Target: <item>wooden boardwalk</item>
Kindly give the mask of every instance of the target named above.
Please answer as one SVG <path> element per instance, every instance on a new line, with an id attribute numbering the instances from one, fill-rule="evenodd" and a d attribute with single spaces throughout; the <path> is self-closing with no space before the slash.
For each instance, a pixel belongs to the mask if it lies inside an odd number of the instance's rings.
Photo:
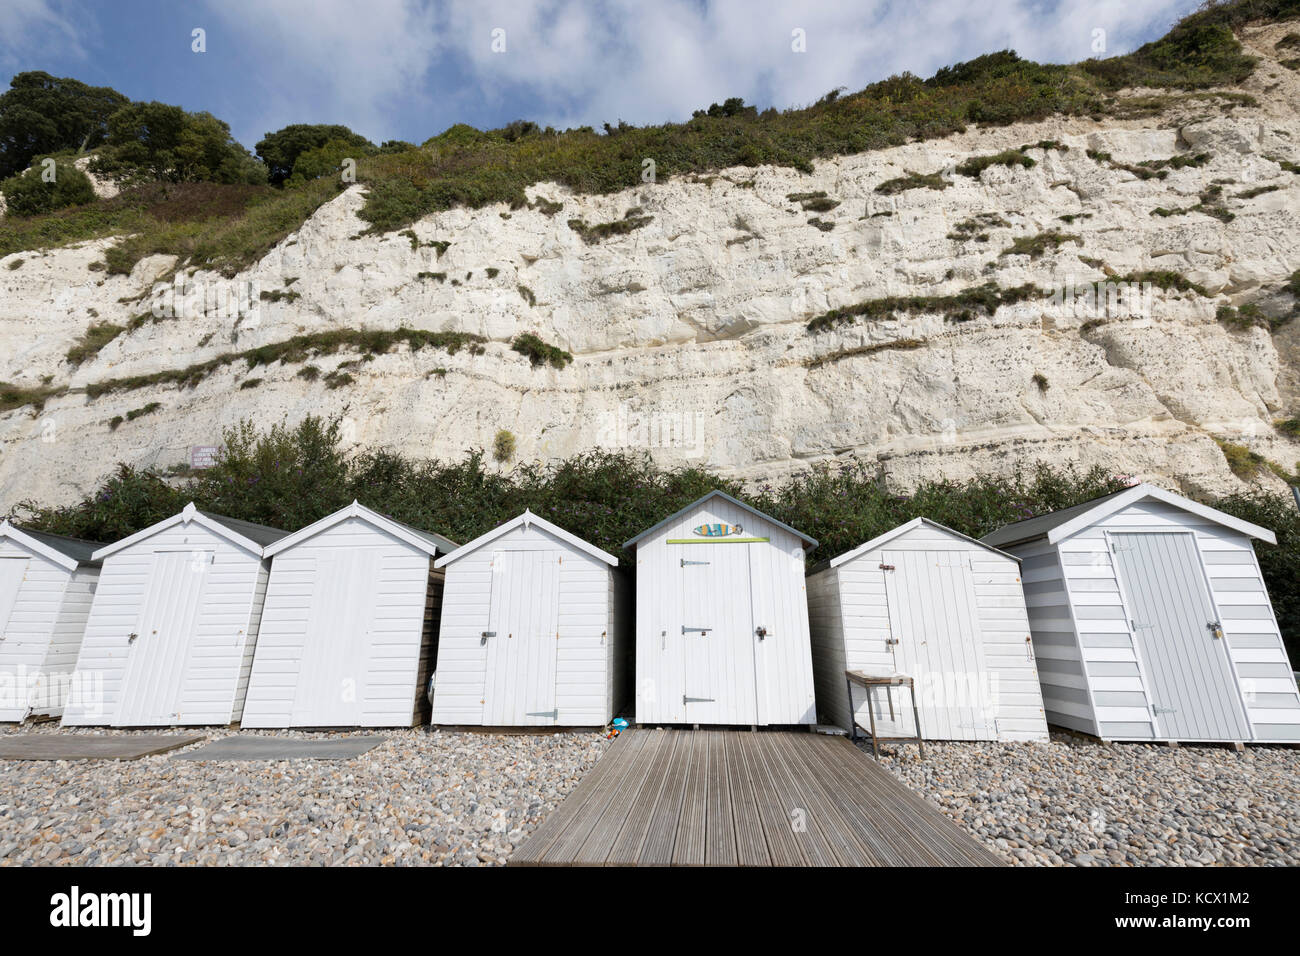
<path id="1" fill-rule="evenodd" d="M 1003 862 L 844 738 L 806 733 L 637 729 L 622 733 L 595 767 L 510 859 L 511 865 L 904 866 L 999 866 Z"/>

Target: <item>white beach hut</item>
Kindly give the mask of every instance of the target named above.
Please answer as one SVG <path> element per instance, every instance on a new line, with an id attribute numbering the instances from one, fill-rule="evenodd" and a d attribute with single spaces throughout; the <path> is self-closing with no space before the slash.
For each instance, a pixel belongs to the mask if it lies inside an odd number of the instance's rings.
<path id="1" fill-rule="evenodd" d="M 432 723 L 448 725 L 516 726 L 600 726 L 609 722 L 626 702 L 625 690 L 631 673 L 630 585 L 618 568 L 618 559 L 548 521 L 527 511 L 436 561 L 447 574 L 434 684 Z"/>
<path id="2" fill-rule="evenodd" d="M 93 553 L 92 559 L 103 562 L 77 662 L 73 686 L 63 717 L 64 725 L 150 726 L 225 725 L 240 720 L 269 575 L 262 550 L 287 532 L 200 511 L 191 502 L 178 514 Z"/>
<path id="3" fill-rule="evenodd" d="M 1300 741 L 1300 697 L 1253 547 L 1253 540 L 1276 543 L 1273 532 L 1150 484 L 1139 485 L 1060 511 L 1008 525 L 984 537 L 983 541 L 1019 556 L 1048 722 L 1111 740 L 1255 742 Z"/>
<path id="4" fill-rule="evenodd" d="M 913 679 L 923 740 L 1044 740 L 1048 737 L 1017 558 L 921 516 L 832 559 L 807 579 L 817 703 L 828 721 L 850 729 L 850 701 L 845 669 L 880 676 L 901 674 Z M 906 738 L 915 734 L 912 703 L 906 692 L 894 692 L 893 708 L 884 691 L 876 690 L 871 698 L 879 734 Z M 858 725 L 870 726 L 866 692 L 855 684 L 851 703 Z"/>
<path id="5" fill-rule="evenodd" d="M 813 724 L 816 717 L 805 584 L 805 551 L 817 547 L 817 541 L 720 491 L 711 492 L 627 542 L 636 554 L 636 719 L 639 724 L 778 725 Z"/>
<path id="6" fill-rule="evenodd" d="M 423 722 L 428 713 L 425 688 L 437 638 L 438 618 L 443 589 L 443 572 L 432 567 L 434 558 L 455 550 L 455 543 L 388 518 L 356 502 L 269 546 L 265 552 L 272 560 L 270 579 L 241 726 L 249 728 L 323 727 L 407 727 Z"/>
<path id="7" fill-rule="evenodd" d="M 56 716 L 62 713 L 101 566 L 91 556 L 101 544 L 25 529 L 5 521 L 0 524 L 0 721 L 21 721 L 32 715 Z"/>

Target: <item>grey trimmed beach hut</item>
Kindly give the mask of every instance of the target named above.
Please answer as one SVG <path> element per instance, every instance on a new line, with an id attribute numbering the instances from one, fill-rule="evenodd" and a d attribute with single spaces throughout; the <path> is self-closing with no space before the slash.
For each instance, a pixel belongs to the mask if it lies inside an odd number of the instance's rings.
<path id="1" fill-rule="evenodd" d="M 1019 556 L 1048 722 L 1115 741 L 1292 742 L 1300 740 L 1300 696 L 1253 546 L 1255 540 L 1276 544 L 1274 532 L 1145 482 L 1074 507 L 1008 525 L 981 540 Z"/>

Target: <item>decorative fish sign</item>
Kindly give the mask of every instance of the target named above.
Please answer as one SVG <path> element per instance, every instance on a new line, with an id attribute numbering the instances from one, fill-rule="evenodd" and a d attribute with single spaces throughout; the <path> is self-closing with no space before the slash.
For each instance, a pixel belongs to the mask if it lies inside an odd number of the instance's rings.
<path id="1" fill-rule="evenodd" d="M 732 535 L 739 535 L 743 533 L 743 529 L 741 525 L 733 525 L 722 523 L 698 525 L 693 530 L 696 535 L 704 537 L 722 537 Z"/>

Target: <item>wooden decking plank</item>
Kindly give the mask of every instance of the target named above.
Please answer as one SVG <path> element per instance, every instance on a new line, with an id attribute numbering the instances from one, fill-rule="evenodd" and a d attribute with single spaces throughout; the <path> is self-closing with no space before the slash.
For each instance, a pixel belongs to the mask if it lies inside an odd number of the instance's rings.
<path id="1" fill-rule="evenodd" d="M 570 800 L 575 806 L 543 834 L 550 817 L 537 831 L 511 858 L 511 864 L 569 862 L 594 822 L 593 814 L 585 812 L 590 806 L 598 815 L 606 804 L 605 796 L 621 781 L 635 761 L 636 756 L 649 738 L 649 732 L 637 730 L 622 734 L 609 749 L 588 777 L 583 780 L 552 815 L 556 816 L 569 809 Z M 597 775 L 605 761 L 609 761 L 607 773 Z"/>
<path id="2" fill-rule="evenodd" d="M 931 833 L 929 822 L 916 816 L 916 808 L 905 803 L 900 806 L 897 794 L 890 789 L 881 775 L 889 773 L 878 766 L 860 766 L 847 761 L 843 748 L 834 747 L 832 741 L 826 739 L 818 742 L 826 770 L 832 777 L 847 803 L 870 810 L 870 826 L 881 840 L 885 842 L 900 859 L 900 865 L 924 866 L 943 865 L 951 862 L 950 855 L 934 846 L 943 839 Z"/>
<path id="3" fill-rule="evenodd" d="M 881 809 L 881 825 L 893 833 L 900 848 L 910 845 L 919 855 L 913 865 L 1000 865 L 1001 861 L 952 821 L 847 740 L 826 738 L 822 743 L 846 781 L 846 792 L 865 792 L 863 799 L 874 801 Z"/>
<path id="4" fill-rule="evenodd" d="M 603 864 L 620 832 L 646 789 L 654 787 L 651 775 L 662 753 L 671 748 L 669 732 L 662 730 L 649 731 L 651 736 L 619 786 L 609 797 L 609 801 L 574 856 L 574 863 L 581 865 Z"/>
<path id="5" fill-rule="evenodd" d="M 732 811 L 736 837 L 738 866 L 770 866 L 772 861 L 764 834 L 757 803 L 753 773 L 743 751 L 743 734 L 728 734 L 726 750 L 727 772 L 731 790 Z"/>
<path id="6" fill-rule="evenodd" d="M 582 814 L 583 826 L 569 827 L 555 851 L 564 853 L 569 863 L 591 865 L 596 861 L 582 850 L 593 834 L 599 831 L 598 839 L 606 839 L 605 850 L 615 837 L 624 819 L 629 802 L 633 800 L 643 781 L 648 767 L 647 757 L 651 756 L 665 738 L 662 730 L 645 731 L 645 744 L 626 763 L 626 772 L 604 791 L 600 804 L 592 804 Z"/>
<path id="7" fill-rule="evenodd" d="M 852 865 L 884 866 L 908 865 L 907 855 L 899 851 L 879 828 L 879 814 L 859 801 L 846 798 L 846 791 L 832 767 L 828 765 L 829 753 L 814 745 L 790 747 L 788 751 L 795 772 L 804 774 L 822 799 L 823 809 L 835 820 L 837 829 L 855 839 L 859 852 Z"/>
<path id="8" fill-rule="evenodd" d="M 648 777 L 647 782 L 634 806 L 630 808 L 626 821 L 612 845 L 605 859 L 606 865 L 632 865 L 638 862 L 642 848 L 646 841 L 654 819 L 654 813 L 665 787 L 671 782 L 671 767 L 678 749 L 688 745 L 680 734 L 669 733 L 664 746 L 657 755 Z"/>
<path id="9" fill-rule="evenodd" d="M 668 865 L 672 859 L 678 825 L 686 793 L 686 785 L 693 756 L 694 735 L 682 732 L 673 732 L 676 743 L 662 788 L 656 800 L 645 836 L 636 859 L 641 865 Z"/>
<path id="10" fill-rule="evenodd" d="M 686 796 L 679 819 L 672 857 L 672 865 L 704 865 L 705 860 L 706 819 L 705 814 L 707 797 L 709 752 L 706 734 L 691 733 L 693 756 L 686 787 Z"/>
<path id="11" fill-rule="evenodd" d="M 590 799 L 591 795 L 604 777 L 620 772 L 623 749 L 629 746 L 639 731 L 625 733 L 611 743 L 594 767 L 584 776 L 558 807 L 547 816 L 525 843 L 512 854 L 510 861 L 511 865 L 527 865 L 540 861 L 571 820 L 575 818 Z"/>
<path id="12" fill-rule="evenodd" d="M 759 733 L 742 733 L 738 741 L 754 783 L 758 815 L 773 866 L 807 866 L 809 861 L 801 845 L 795 838 L 788 810 L 782 803 L 773 785 L 762 753 Z"/>
<path id="13" fill-rule="evenodd" d="M 778 733 L 765 732 L 757 735 L 760 739 L 759 748 L 767 765 L 772 784 L 785 810 L 787 824 L 812 866 L 836 866 L 841 862 L 822 828 L 823 823 L 811 809 L 806 789 L 790 775 L 784 763 L 780 750 L 782 742 Z"/>
<path id="14" fill-rule="evenodd" d="M 931 835 L 933 849 L 946 851 L 946 861 L 960 865 L 1006 866 L 997 855 L 977 841 L 945 814 L 922 796 L 909 788 L 847 740 L 839 739 L 837 743 L 847 766 L 868 767 L 878 772 L 882 790 L 892 795 L 891 805 L 901 811 L 906 807 L 911 809 L 910 823 L 923 833 Z"/>
<path id="15" fill-rule="evenodd" d="M 885 861 L 881 856 L 871 851 L 856 827 L 838 806 L 843 801 L 836 788 L 825 786 L 824 779 L 815 765 L 816 751 L 810 746 L 805 734 L 784 733 L 773 736 L 773 744 L 783 763 L 788 776 L 805 797 L 807 814 L 816 824 L 828 842 L 839 864 L 856 867 L 882 865 Z"/>
<path id="16" fill-rule="evenodd" d="M 781 732 L 634 730 L 624 734 L 512 858 L 512 864 L 564 864 L 855 865 L 1002 865 L 1002 861 L 936 808 L 845 739 Z M 795 832 L 791 813 L 796 807 L 804 811 L 805 831 Z"/>
<path id="17" fill-rule="evenodd" d="M 727 758 L 726 754 L 729 747 L 729 739 L 735 735 L 730 732 L 709 731 L 707 741 L 710 753 L 708 768 L 708 790 L 706 798 L 706 836 L 705 865 L 734 866 L 738 863 L 735 827 Z"/>

